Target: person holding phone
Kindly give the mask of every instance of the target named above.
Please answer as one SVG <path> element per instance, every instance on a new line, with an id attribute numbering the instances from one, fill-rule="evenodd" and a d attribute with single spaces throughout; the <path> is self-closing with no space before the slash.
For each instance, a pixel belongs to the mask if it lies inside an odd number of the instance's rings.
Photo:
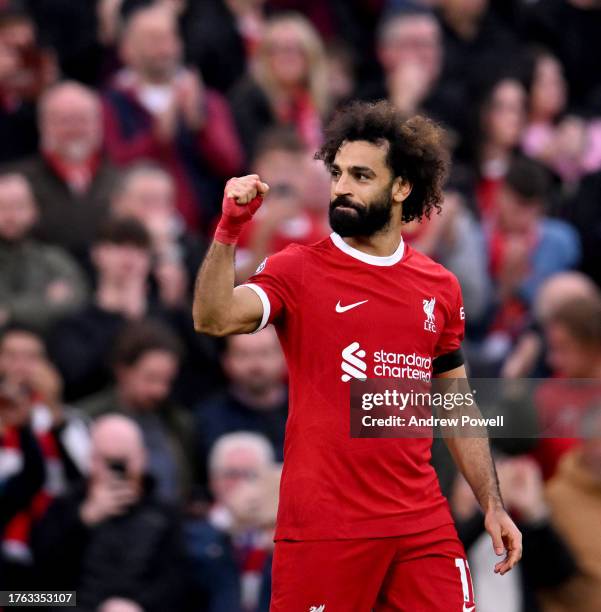
<path id="1" fill-rule="evenodd" d="M 34 541 L 40 588 L 59 588 L 78 591 L 78 604 L 82 609 L 106 612 L 158 612 L 179 607 L 177 602 L 182 593 L 180 554 L 179 522 L 173 510 L 157 501 L 152 490 L 152 480 L 147 474 L 147 455 L 141 431 L 134 421 L 122 415 L 108 415 L 98 419 L 91 428 L 92 447 L 90 475 L 87 483 L 55 501 L 44 518 L 37 526 Z"/>

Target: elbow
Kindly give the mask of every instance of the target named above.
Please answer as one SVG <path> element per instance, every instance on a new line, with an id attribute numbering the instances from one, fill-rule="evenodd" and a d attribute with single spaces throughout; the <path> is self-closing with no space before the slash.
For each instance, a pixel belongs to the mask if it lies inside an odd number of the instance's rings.
<path id="1" fill-rule="evenodd" d="M 195 332 L 204 334 L 215 337 L 222 337 L 227 336 L 228 332 L 224 325 L 219 324 L 218 322 L 212 321 L 201 320 L 194 317 L 194 328 Z"/>

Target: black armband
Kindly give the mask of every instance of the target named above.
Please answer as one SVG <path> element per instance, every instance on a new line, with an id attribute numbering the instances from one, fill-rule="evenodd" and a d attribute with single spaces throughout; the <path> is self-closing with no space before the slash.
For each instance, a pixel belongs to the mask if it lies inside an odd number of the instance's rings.
<path id="1" fill-rule="evenodd" d="M 461 366 L 465 363 L 464 356 L 460 347 L 456 350 L 442 355 L 434 359 L 432 364 L 433 370 L 433 374 L 436 375 L 446 372 Z"/>

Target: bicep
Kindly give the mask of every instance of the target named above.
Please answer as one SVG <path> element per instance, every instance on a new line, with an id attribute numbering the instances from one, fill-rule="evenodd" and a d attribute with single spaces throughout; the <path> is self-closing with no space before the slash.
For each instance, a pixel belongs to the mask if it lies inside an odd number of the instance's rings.
<path id="1" fill-rule="evenodd" d="M 235 334 L 250 333 L 258 330 L 259 326 L 263 326 L 265 311 L 264 303 L 259 294 L 247 286 L 241 285 L 234 289 L 228 328 L 225 335 Z"/>

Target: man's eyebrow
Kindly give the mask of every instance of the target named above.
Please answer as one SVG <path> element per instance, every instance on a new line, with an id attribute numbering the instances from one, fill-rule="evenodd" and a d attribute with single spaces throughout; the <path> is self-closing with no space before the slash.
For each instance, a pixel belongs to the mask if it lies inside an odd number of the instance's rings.
<path id="1" fill-rule="evenodd" d="M 372 176 L 375 176 L 375 173 L 371 168 L 362 166 L 351 166 L 349 170 L 356 173 L 360 173 Z"/>

